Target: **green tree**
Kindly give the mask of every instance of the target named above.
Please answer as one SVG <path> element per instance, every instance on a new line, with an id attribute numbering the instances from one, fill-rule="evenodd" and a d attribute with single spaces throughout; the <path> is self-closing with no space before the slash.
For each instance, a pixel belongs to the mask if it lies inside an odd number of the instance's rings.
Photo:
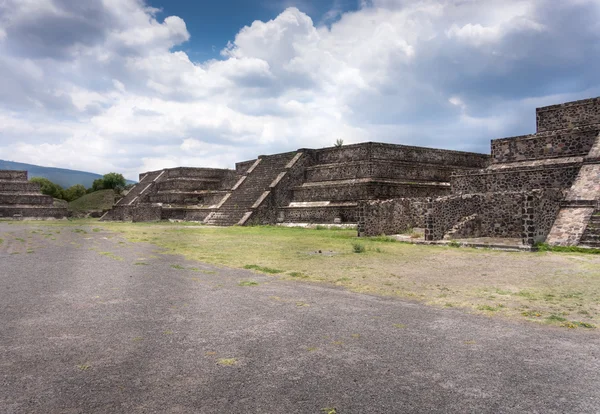
<path id="1" fill-rule="evenodd" d="M 39 183 L 42 194 L 49 195 L 55 198 L 63 199 L 63 190 L 61 186 L 50 181 L 49 179 L 41 177 L 32 177 L 29 181 L 33 183 Z"/>
<path id="2" fill-rule="evenodd" d="M 93 193 L 93 191 L 98 191 L 104 189 L 104 180 L 103 178 L 99 178 L 99 179 L 94 180 L 91 188 Z"/>
<path id="3" fill-rule="evenodd" d="M 336 148 L 340 148 L 342 147 L 344 143 L 343 139 L 339 138 L 340 139 L 337 139 L 334 145 Z"/>
<path id="4" fill-rule="evenodd" d="M 63 191 L 64 195 L 64 199 L 69 202 L 79 198 L 86 194 L 86 189 L 83 185 L 79 184 L 76 184 Z"/>
<path id="5" fill-rule="evenodd" d="M 122 174 L 111 172 L 103 176 L 103 189 L 113 189 L 117 191 L 121 191 L 126 185 L 126 181 Z"/>

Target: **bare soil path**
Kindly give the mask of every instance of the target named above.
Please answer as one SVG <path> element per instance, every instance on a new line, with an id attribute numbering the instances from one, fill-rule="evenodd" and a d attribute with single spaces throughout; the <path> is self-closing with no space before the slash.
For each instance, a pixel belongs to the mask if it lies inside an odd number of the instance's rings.
<path id="1" fill-rule="evenodd" d="M 507 413 L 596 413 L 600 411 L 600 336 L 596 330 L 568 329 L 466 314 L 455 309 L 439 309 L 404 300 L 359 294 L 321 284 L 292 282 L 246 271 L 217 267 L 163 253 L 154 245 L 128 242 L 120 236 L 100 229 L 51 228 L 40 230 L 26 225 L 12 226 L 0 222 L 0 233 L 9 234 L 0 245 L 0 413 L 369 413 L 448 412 Z"/>

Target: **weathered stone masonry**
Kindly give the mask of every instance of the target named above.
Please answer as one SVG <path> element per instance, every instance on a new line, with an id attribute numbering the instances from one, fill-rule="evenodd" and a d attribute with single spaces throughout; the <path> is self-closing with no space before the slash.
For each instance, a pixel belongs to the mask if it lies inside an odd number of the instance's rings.
<path id="1" fill-rule="evenodd" d="M 22 171 L 0 170 L 0 218 L 19 219 L 25 218 L 34 219 L 42 219 L 67 218 L 67 209 L 63 207 L 55 207 L 53 198 L 49 196 L 41 194 L 39 184 L 28 182 L 28 175 L 27 171 Z"/>
<path id="2" fill-rule="evenodd" d="M 491 164 L 485 169 L 454 174 L 451 178 L 452 194 L 444 197 L 428 199 L 424 222 L 425 238 L 432 241 L 445 238 L 488 237 L 520 238 L 525 245 L 546 241 L 552 244 L 574 245 L 579 243 L 592 246 L 600 244 L 600 214 L 598 210 L 600 195 L 600 99 L 596 98 L 536 109 L 538 130 L 536 134 L 493 140 L 491 144 Z M 391 221 L 382 218 L 381 210 L 394 210 L 391 206 L 394 202 L 401 206 L 411 205 L 412 200 L 400 199 L 383 203 L 362 203 L 360 209 L 359 234 L 366 235 L 403 231 L 411 227 L 420 227 L 419 221 L 407 222 L 406 218 Z M 372 216 L 380 217 L 377 224 L 373 223 Z"/>
<path id="3" fill-rule="evenodd" d="M 208 224 L 223 225 L 258 223 L 309 223 L 358 222 L 359 235 L 369 235 L 397 233 L 413 228 L 424 228 L 425 238 L 430 241 L 452 238 L 485 237 L 519 238 L 528 245 L 543 241 L 555 244 L 600 244 L 600 137 L 600 97 L 536 109 L 537 129 L 535 134 L 492 140 L 490 155 L 379 143 L 367 143 L 319 149 L 301 149 L 288 153 L 260 156 L 256 159 L 237 163 L 236 170 L 192 168 L 169 169 L 141 174 L 139 183 L 112 211 L 106 218 L 138 221 L 167 219 L 200 220 Z"/>
<path id="4" fill-rule="evenodd" d="M 236 170 L 182 169 L 171 169 L 140 174 L 140 182 L 104 219 L 109 219 L 138 221 L 168 219 L 197 220 L 210 224 L 221 225 L 292 222 L 309 223 L 357 222 L 357 207 L 360 200 L 386 199 L 393 197 L 431 197 L 450 193 L 450 178 L 453 173 L 476 170 L 488 164 L 489 157 L 482 154 L 378 143 L 364 143 L 323 149 L 300 149 L 294 152 L 264 156 L 236 164 Z"/>

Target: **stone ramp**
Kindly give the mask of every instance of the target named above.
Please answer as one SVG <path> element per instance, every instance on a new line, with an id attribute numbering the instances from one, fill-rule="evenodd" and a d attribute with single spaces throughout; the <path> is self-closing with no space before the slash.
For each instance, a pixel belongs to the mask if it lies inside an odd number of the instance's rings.
<path id="1" fill-rule="evenodd" d="M 264 156 L 257 159 L 247 171 L 245 175 L 241 177 L 233 188 L 229 196 L 225 198 L 215 211 L 206 218 L 205 223 L 210 225 L 227 226 L 238 224 L 242 225 L 249 219 L 253 212 L 268 196 L 272 190 L 286 174 L 286 170 L 291 167 L 292 162 L 299 159 L 299 153 L 293 152 L 270 156 Z"/>
<path id="2" fill-rule="evenodd" d="M 600 248 L 600 209 L 596 209 L 590 217 L 587 224 L 586 228 L 581 237 L 579 244 L 583 246 L 595 248 Z"/>
<path id="3" fill-rule="evenodd" d="M 149 190 L 154 183 L 159 180 L 162 175 L 164 175 L 164 170 L 160 170 L 158 171 L 148 172 L 142 176 L 138 184 L 137 184 L 129 191 L 127 195 L 118 201 L 115 205 L 120 206 L 131 205 L 135 203 L 139 197 Z"/>
<path id="4" fill-rule="evenodd" d="M 547 244 L 562 246 L 572 246 L 580 244 L 593 214 L 597 212 L 600 201 L 600 133 L 588 155 L 584 158 L 584 162 L 575 181 L 569 191 L 547 239 Z M 586 237 L 587 243 L 593 242 L 594 224 Z"/>

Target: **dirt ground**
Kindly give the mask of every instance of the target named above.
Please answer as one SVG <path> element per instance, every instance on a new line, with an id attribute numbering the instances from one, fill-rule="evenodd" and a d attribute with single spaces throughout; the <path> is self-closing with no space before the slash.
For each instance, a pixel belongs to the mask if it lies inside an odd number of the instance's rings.
<path id="1" fill-rule="evenodd" d="M 352 292 L 350 282 L 326 279 L 340 272 L 359 288 L 367 286 L 398 289 L 385 284 L 393 271 L 406 286 L 421 280 L 414 292 L 436 291 L 446 301 L 469 283 L 480 284 L 465 292 L 483 292 L 485 274 L 494 279 L 494 283 L 514 284 L 515 297 L 536 303 L 545 282 L 552 289 L 572 291 L 574 284 L 557 288 L 549 274 L 561 282 L 594 274 L 597 258 L 577 255 L 536 255 L 410 246 L 379 240 L 363 241 L 366 252 L 353 253 L 354 239 L 342 231 L 293 233 L 272 229 L 212 229 L 169 226 L 100 225 L 93 222 L 0 224 L 0 411 L 4 413 L 331 413 L 523 413 L 597 413 L 600 406 L 600 337 L 597 329 L 567 329 L 558 323 L 539 324 L 489 317 L 502 311 L 474 310 L 482 315 L 467 314 L 468 308 L 430 306 L 402 298 Z M 593 305 L 588 294 L 574 294 L 563 302 Z M 191 251 L 215 261 L 231 260 L 232 267 L 193 259 Z M 514 296 L 500 289 L 477 298 L 497 297 Z M 538 290 L 524 294 L 524 286 L 538 280 Z M 385 277 L 374 273 L 378 269 L 391 269 L 395 266 Z M 156 237 L 152 244 L 135 239 Z M 251 270 L 235 269 L 250 264 Z M 242 234 L 245 248 L 239 249 Z"/>
<path id="2" fill-rule="evenodd" d="M 416 245 L 400 243 L 385 237 L 358 239 L 354 230 L 339 230 L 266 227 L 244 227 L 214 228 L 182 224 L 100 223 L 95 221 L 84 220 L 69 222 L 4 223 L 0 235 L 11 254 L 30 254 L 34 257 L 40 240 L 46 243 L 69 243 L 76 247 L 82 241 L 94 237 L 95 232 L 108 231 L 128 242 L 151 243 L 168 253 L 181 254 L 189 259 L 220 266 L 250 269 L 279 279 L 330 284 L 357 292 L 412 299 L 438 307 L 457 308 L 467 312 L 518 319 L 570 328 L 594 328 L 600 325 L 600 255 L 543 252 L 535 253 Z M 361 254 L 353 251 L 359 244 L 364 250 Z M 27 233 L 19 238 L 13 230 Z M 119 256 L 119 251 L 110 254 Z M 75 239 L 64 240 L 67 236 Z"/>

